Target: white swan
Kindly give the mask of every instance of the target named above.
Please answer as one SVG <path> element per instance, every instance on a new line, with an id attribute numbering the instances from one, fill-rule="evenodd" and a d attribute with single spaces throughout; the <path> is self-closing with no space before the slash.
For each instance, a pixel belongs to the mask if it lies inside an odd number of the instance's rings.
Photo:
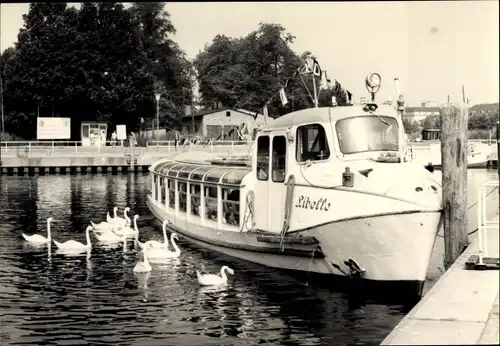
<path id="1" fill-rule="evenodd" d="M 124 243 L 126 240 L 126 236 L 122 234 L 119 234 L 113 230 L 109 232 L 105 232 L 101 234 L 100 234 L 94 230 L 94 234 L 98 240 L 98 241 L 102 242 L 111 243 L 118 243 L 123 241 Z"/>
<path id="2" fill-rule="evenodd" d="M 160 258 L 177 258 L 181 255 L 181 251 L 175 242 L 174 239 L 178 240 L 178 236 L 176 233 L 172 233 L 170 241 L 175 250 L 174 251 L 170 251 L 167 247 L 149 247 L 145 246 L 144 249 L 148 254 L 148 257 L 157 259 Z M 145 244 L 146 245 L 147 241 Z"/>
<path id="3" fill-rule="evenodd" d="M 145 245 L 149 247 L 150 248 L 161 248 L 168 249 L 168 244 L 169 244 L 168 240 L 166 227 L 170 222 L 169 220 L 165 220 L 162 225 L 163 231 L 164 242 L 163 243 L 155 240 L 150 240 L 143 243 L 138 240 L 138 234 L 136 234 L 135 241 L 139 246 L 140 248 L 144 248 Z"/>
<path id="4" fill-rule="evenodd" d="M 51 223 L 53 219 L 54 218 L 51 217 L 47 218 L 47 237 L 41 236 L 43 235 L 35 234 L 30 236 L 23 233 L 22 234 L 23 238 L 28 242 L 34 245 L 41 245 L 52 242 L 51 241 Z"/>
<path id="5" fill-rule="evenodd" d="M 132 228 L 129 226 L 119 227 L 114 229 L 114 233 L 115 232 L 118 234 L 122 234 L 128 236 L 134 236 L 138 235 L 139 232 L 137 224 L 137 220 L 139 217 L 140 216 L 136 214 L 135 216 L 134 214 L 134 228 Z"/>
<path id="6" fill-rule="evenodd" d="M 97 224 L 92 221 L 90 221 L 91 225 L 95 231 L 102 232 L 110 231 L 115 228 L 118 228 L 118 225 L 116 225 L 109 223 L 105 221 L 101 222 Z"/>
<path id="7" fill-rule="evenodd" d="M 113 207 L 113 211 L 114 217 L 113 219 L 110 215 L 108 210 L 106 217 L 106 221 L 109 223 L 112 223 L 114 218 L 115 218 L 117 217 L 117 213 L 118 207 L 114 206 L 116 207 Z"/>
<path id="8" fill-rule="evenodd" d="M 127 214 L 128 210 L 129 212 L 131 208 L 127 207 L 124 209 L 124 218 L 117 216 L 117 212 L 118 208 L 116 207 L 113 208 L 114 212 L 114 218 L 108 217 L 110 215 L 107 215 L 107 219 L 108 223 L 115 224 L 113 225 L 127 226 L 131 224 L 131 221 Z"/>
<path id="9" fill-rule="evenodd" d="M 54 240 L 55 245 L 61 250 L 66 251 L 76 252 L 90 251 L 91 247 L 91 243 L 89 231 L 92 230 L 92 226 L 88 226 L 86 229 L 86 236 L 87 244 L 83 244 L 83 243 L 72 240 L 67 241 L 63 243 L 58 242 Z"/>
<path id="10" fill-rule="evenodd" d="M 142 251 L 144 261 L 139 261 L 133 269 L 134 273 L 147 273 L 151 271 L 153 269 L 152 268 L 148 261 L 148 256 L 145 251 Z"/>
<path id="11" fill-rule="evenodd" d="M 234 275 L 234 270 L 230 268 L 227 266 L 222 266 L 220 273 L 221 273 L 219 277 L 219 275 L 209 274 L 202 274 L 197 270 L 196 272 L 198 281 L 200 285 L 205 286 L 211 286 L 225 284 L 227 283 L 227 277 L 225 273 L 226 269 L 229 274 Z"/>

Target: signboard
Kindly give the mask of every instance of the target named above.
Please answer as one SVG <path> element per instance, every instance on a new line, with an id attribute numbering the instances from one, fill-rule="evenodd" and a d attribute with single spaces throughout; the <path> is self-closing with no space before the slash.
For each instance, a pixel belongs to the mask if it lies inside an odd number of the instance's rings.
<path id="1" fill-rule="evenodd" d="M 64 117 L 37 117 L 37 139 L 42 140 L 67 139 L 71 139 L 71 118 Z"/>
<path id="2" fill-rule="evenodd" d="M 116 125 L 116 128 L 117 140 L 125 140 L 127 139 L 126 130 L 126 125 Z"/>

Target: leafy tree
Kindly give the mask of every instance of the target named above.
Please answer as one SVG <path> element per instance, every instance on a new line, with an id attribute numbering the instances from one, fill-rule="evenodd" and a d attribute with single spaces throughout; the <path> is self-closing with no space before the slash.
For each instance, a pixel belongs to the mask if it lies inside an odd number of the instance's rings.
<path id="1" fill-rule="evenodd" d="M 203 101 L 205 106 L 219 102 L 228 107 L 242 108 L 254 111 L 261 111 L 263 106 L 271 100 L 268 106 L 270 114 L 279 115 L 313 106 L 313 99 L 308 95 L 307 88 L 312 94 L 313 88 L 311 76 L 297 75 L 296 71 L 301 67 L 309 51 L 299 56 L 291 50 L 290 45 L 294 41 L 294 36 L 287 32 L 284 27 L 278 24 L 272 24 L 260 23 L 258 29 L 241 38 L 230 38 L 223 35 L 217 35 L 194 60 Z M 345 93 L 339 84 L 320 93 L 319 102 L 320 106 L 331 105 L 331 96 L 336 96 L 339 104 L 345 101 Z M 286 85 L 287 103 L 284 107 L 281 103 L 278 94 L 279 90 Z M 320 80 L 316 78 L 316 86 L 319 91 Z"/>
<path id="2" fill-rule="evenodd" d="M 417 121 L 413 121 L 407 118 L 403 118 L 403 126 L 406 134 L 410 134 L 415 133 L 420 131 L 420 127 Z"/>
<path id="3" fill-rule="evenodd" d="M 423 122 L 423 128 L 426 129 L 440 129 L 441 127 L 441 116 L 439 115 L 432 115 L 426 117 Z"/>
<path id="4" fill-rule="evenodd" d="M 170 14 L 164 10 L 164 4 L 155 2 L 145 2 L 143 3 L 135 3 L 129 10 L 136 26 L 136 31 L 140 44 L 150 63 L 150 70 L 154 83 L 154 92 L 159 92 L 162 96 L 160 100 L 160 121 L 162 125 L 173 126 L 178 125 L 186 104 L 192 104 L 192 90 L 195 73 L 193 67 L 177 44 L 170 38 L 176 31 L 170 20 Z M 155 101 L 152 91 L 148 104 L 144 109 L 144 115 L 156 116 Z"/>

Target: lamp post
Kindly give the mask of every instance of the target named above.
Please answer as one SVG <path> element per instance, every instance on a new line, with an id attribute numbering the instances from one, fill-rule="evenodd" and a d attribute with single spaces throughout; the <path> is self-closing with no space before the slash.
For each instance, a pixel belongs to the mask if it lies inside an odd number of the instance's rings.
<path id="1" fill-rule="evenodd" d="M 157 141 L 160 139 L 158 139 L 159 137 L 159 103 L 161 96 L 161 94 L 159 93 L 155 93 L 156 105 L 156 119 L 157 131 L 156 136 L 155 136 Z"/>

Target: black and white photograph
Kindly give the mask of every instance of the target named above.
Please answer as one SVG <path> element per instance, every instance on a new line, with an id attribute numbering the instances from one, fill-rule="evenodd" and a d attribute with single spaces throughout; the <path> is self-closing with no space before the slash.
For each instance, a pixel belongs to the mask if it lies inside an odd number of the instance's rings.
<path id="1" fill-rule="evenodd" d="M 210 2 L 1 2 L 0 16 L 0 345 L 244 346 L 417 345 L 499 345 L 500 229 L 500 170 L 497 157 L 500 147 L 500 37 L 498 0 L 444 1 Z"/>

